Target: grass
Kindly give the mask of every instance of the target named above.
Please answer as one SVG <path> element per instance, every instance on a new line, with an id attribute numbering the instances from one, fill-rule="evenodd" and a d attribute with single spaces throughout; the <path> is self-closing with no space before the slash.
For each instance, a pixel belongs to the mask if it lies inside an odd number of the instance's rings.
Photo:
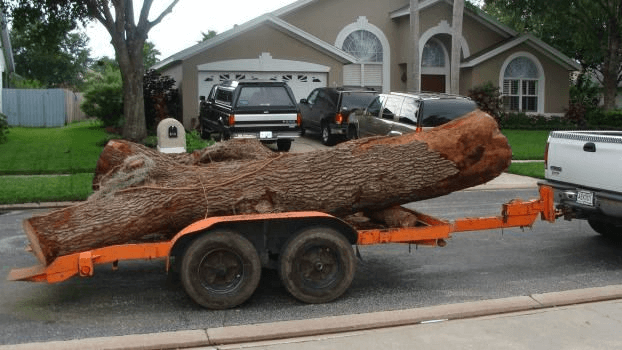
<path id="1" fill-rule="evenodd" d="M 35 174 L 73 174 L 93 172 L 100 154 L 103 148 L 102 142 L 107 136 L 100 123 L 93 121 L 86 121 L 72 124 L 61 128 L 35 128 L 11 127 L 8 136 L 8 141 L 0 146 L 0 175 Z"/>
<path id="2" fill-rule="evenodd" d="M 527 163 L 512 163 L 508 170 L 509 173 L 514 174 L 527 176 L 544 179 L 544 171 L 545 171 L 543 162 L 531 162 Z"/>
<path id="3" fill-rule="evenodd" d="M 94 174 L 90 173 L 83 174 L 75 174 L 64 176 L 0 176 L 0 204 L 28 203 L 33 202 L 68 201 L 85 200 L 92 192 L 92 182 Z"/>
<path id="4" fill-rule="evenodd" d="M 550 131 L 538 130 L 502 130 L 502 132 L 507 138 L 513 152 L 513 159 L 518 160 L 542 160 L 544 156 L 544 151 L 549 132 Z"/>

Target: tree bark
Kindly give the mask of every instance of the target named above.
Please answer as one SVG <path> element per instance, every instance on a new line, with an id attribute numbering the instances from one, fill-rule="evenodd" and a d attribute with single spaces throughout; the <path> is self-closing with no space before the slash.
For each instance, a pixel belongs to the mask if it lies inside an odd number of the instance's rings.
<path id="1" fill-rule="evenodd" d="M 205 217 L 238 214 L 315 210 L 342 217 L 362 211 L 373 212 L 410 202 L 444 195 L 454 191 L 484 183 L 496 177 L 510 165 L 512 151 L 493 118 L 479 110 L 469 115 L 429 131 L 393 137 L 377 137 L 355 140 L 341 144 L 329 150 L 295 154 L 291 153 L 271 154 L 251 151 L 240 160 L 206 162 L 205 154 L 217 154 L 207 150 L 186 156 L 164 155 L 126 141 L 113 141 L 106 146 L 98 163 L 100 188 L 86 202 L 27 220 L 25 226 L 34 245 L 40 246 L 42 258 L 48 264 L 58 256 L 109 245 L 169 239 L 186 226 Z M 223 143 L 221 151 L 231 145 L 252 151 L 259 142 Z"/>

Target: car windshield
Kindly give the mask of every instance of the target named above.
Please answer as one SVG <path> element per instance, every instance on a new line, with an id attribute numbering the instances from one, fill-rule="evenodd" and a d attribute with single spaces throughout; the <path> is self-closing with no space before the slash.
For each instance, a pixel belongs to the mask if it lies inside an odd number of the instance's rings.
<path id="1" fill-rule="evenodd" d="M 276 106 L 294 107 L 294 103 L 287 91 L 286 87 L 282 86 L 264 86 L 260 87 L 254 86 L 248 86 L 241 89 L 237 104 L 238 107 L 253 107 Z"/>
<path id="2" fill-rule="evenodd" d="M 477 105 L 474 101 L 466 99 L 434 99 L 430 100 L 424 100 L 423 107 L 422 126 L 427 127 L 432 127 L 441 125 L 464 115 L 476 109 Z"/>
<path id="3" fill-rule="evenodd" d="M 369 105 L 370 102 L 376 97 L 376 93 L 358 92 L 344 92 L 342 95 L 341 108 L 350 110 L 357 108 L 364 108 Z"/>

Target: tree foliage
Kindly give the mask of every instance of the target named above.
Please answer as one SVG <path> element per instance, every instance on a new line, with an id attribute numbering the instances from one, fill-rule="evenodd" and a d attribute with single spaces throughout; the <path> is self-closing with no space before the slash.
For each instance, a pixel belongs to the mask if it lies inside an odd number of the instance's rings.
<path id="1" fill-rule="evenodd" d="M 102 121 L 105 127 L 111 127 L 118 128 L 122 126 L 123 122 L 123 94 L 121 74 L 119 68 L 110 64 L 103 63 L 98 65 L 100 69 L 91 71 L 87 76 L 85 84 L 84 100 L 81 106 L 82 111 L 89 116 L 95 117 Z"/>
<path id="2" fill-rule="evenodd" d="M 622 81 L 622 1 L 616 0 L 485 0 L 484 10 L 491 15 L 520 32 L 530 32 L 557 48 L 570 57 L 576 59 L 581 65 L 585 72 L 593 71 L 604 87 L 604 102 L 606 110 L 614 108 L 618 82 Z"/>
<path id="3" fill-rule="evenodd" d="M 159 122 L 164 119 L 169 118 L 178 118 L 179 115 L 180 101 L 178 89 L 174 88 L 176 83 L 174 79 L 168 76 L 163 76 L 157 71 L 150 69 L 145 73 L 144 84 L 145 114 L 147 129 L 154 132 Z"/>
<path id="4" fill-rule="evenodd" d="M 143 55 L 144 67 L 147 69 L 154 65 L 159 61 L 158 56 L 161 55 L 161 52 L 155 48 L 155 44 L 147 40 L 144 44 L 143 51 Z"/>
<path id="5" fill-rule="evenodd" d="M 200 43 L 208 40 L 216 36 L 217 34 L 217 32 L 213 30 L 208 30 L 208 32 L 207 33 L 203 32 L 201 32 L 202 36 L 202 40 L 198 41 L 198 43 Z"/>
<path id="6" fill-rule="evenodd" d="M 88 65 L 90 61 L 90 49 L 87 48 L 89 39 L 85 34 L 74 30 L 74 26 L 71 22 L 54 20 L 46 22 L 36 18 L 21 21 L 13 26 L 10 34 L 13 48 L 16 72 L 20 77 L 16 83 L 18 85 L 34 86 L 47 87 L 67 87 L 77 89 L 83 80 Z"/>

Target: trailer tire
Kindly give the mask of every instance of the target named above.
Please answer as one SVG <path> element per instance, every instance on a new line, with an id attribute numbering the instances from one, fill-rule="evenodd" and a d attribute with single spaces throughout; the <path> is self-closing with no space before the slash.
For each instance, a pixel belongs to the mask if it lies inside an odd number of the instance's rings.
<path id="1" fill-rule="evenodd" d="M 234 307 L 246 301 L 255 291 L 259 283 L 261 275 L 261 263 L 256 249 L 250 241 L 236 232 L 225 230 L 218 230 L 200 236 L 190 244 L 183 257 L 180 274 L 182 283 L 188 295 L 201 306 L 212 309 L 224 309 Z"/>
<path id="2" fill-rule="evenodd" d="M 336 230 L 328 227 L 315 227 L 301 231 L 288 241 L 280 256 L 279 269 L 281 280 L 288 292 L 298 300 L 308 303 L 323 303 L 331 301 L 342 295 L 350 286 L 354 277 L 356 266 L 356 262 L 352 246 L 344 236 Z"/>

